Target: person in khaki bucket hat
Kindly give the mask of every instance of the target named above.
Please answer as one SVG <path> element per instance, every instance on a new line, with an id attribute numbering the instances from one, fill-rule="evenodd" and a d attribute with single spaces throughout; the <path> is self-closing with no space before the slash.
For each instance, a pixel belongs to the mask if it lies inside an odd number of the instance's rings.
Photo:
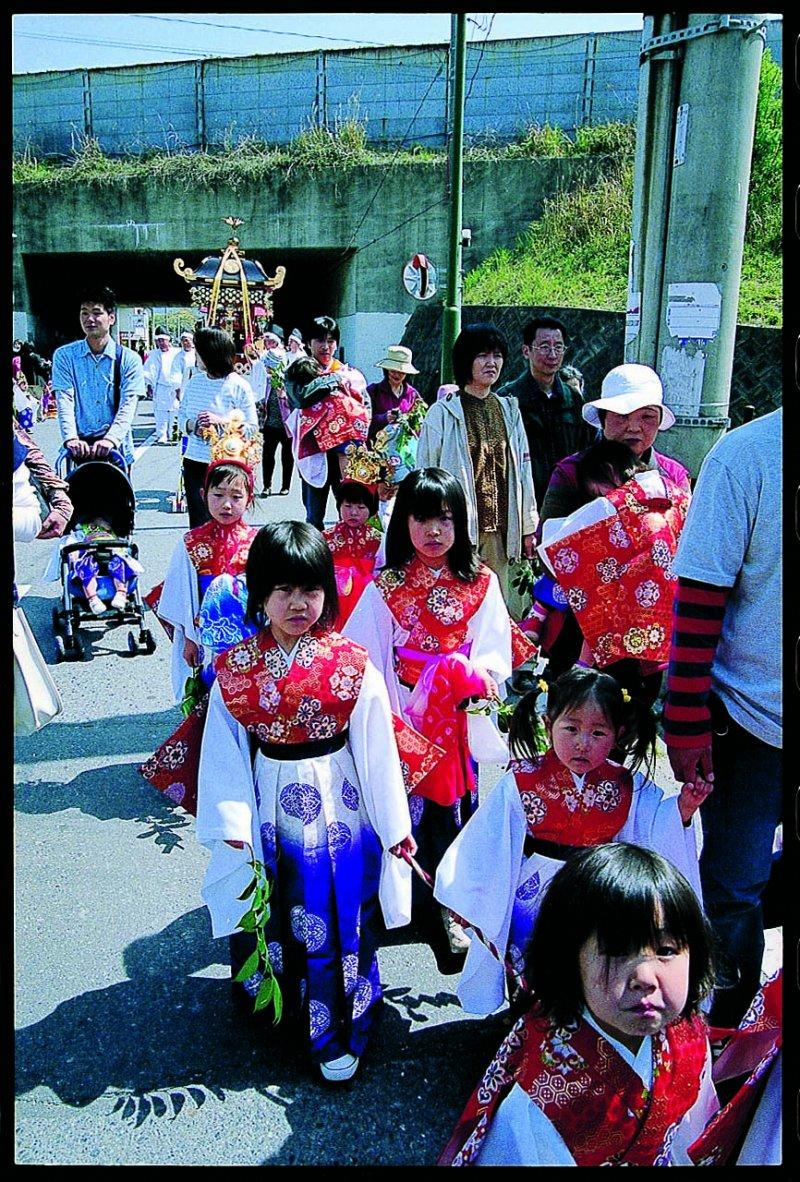
<path id="1" fill-rule="evenodd" d="M 388 423 L 395 412 L 407 413 L 421 396 L 408 380 L 410 375 L 416 375 L 419 371 L 413 364 L 411 349 L 401 345 L 390 345 L 386 350 L 383 358 L 374 364 L 385 371 L 382 381 L 370 384 L 367 389 L 372 408 L 372 416 L 369 431 L 370 441 Z"/>

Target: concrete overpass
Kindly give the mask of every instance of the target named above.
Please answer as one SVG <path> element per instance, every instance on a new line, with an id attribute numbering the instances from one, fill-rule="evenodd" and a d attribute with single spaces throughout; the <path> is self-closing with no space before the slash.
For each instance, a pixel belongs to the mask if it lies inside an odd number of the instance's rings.
<path id="1" fill-rule="evenodd" d="M 222 220 L 232 213 L 245 221 L 238 233 L 247 256 L 259 260 L 270 275 L 279 264 L 286 267 L 286 281 L 274 297 L 275 319 L 287 328 L 323 311 L 340 319 L 345 358 L 368 369 L 389 343 L 397 341 L 417 304 L 402 286 L 402 268 L 415 253 L 422 252 L 437 266 L 442 284 L 447 263 L 447 212 L 445 164 L 422 162 L 413 164 L 360 166 L 346 170 L 281 172 L 256 183 L 244 181 L 236 186 L 157 181 L 147 175 L 121 182 L 18 184 L 14 187 L 14 331 L 48 350 L 78 335 L 77 291 L 86 279 L 99 279 L 113 288 L 121 305 L 188 305 L 188 287 L 172 268 L 175 256 L 192 266 L 224 245 L 229 232 Z M 465 252 L 464 268 L 472 268 L 497 247 L 512 247 L 518 235 L 541 214 L 545 198 L 603 172 L 604 160 L 590 159 L 470 161 L 465 171 L 464 224 L 473 230 L 472 246 Z"/>

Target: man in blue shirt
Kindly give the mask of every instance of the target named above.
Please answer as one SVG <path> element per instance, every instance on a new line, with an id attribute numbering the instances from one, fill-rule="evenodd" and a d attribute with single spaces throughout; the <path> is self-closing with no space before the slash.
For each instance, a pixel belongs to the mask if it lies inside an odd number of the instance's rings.
<path id="1" fill-rule="evenodd" d="M 108 287 L 92 287 L 81 294 L 80 321 L 85 339 L 59 347 L 53 355 L 52 380 L 63 444 L 75 459 L 104 458 L 113 450 L 121 451 L 128 465 L 133 462 L 133 445 L 131 427 L 138 399 L 145 393 L 142 360 L 133 350 L 117 345 L 109 332 L 116 319 L 116 297 Z"/>

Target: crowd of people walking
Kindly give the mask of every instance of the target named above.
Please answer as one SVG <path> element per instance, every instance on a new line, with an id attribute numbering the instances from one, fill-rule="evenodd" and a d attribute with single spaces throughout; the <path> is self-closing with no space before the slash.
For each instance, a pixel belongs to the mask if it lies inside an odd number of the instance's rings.
<path id="1" fill-rule="evenodd" d="M 512 1028 L 468 1102 L 440 1164 L 712 1164 L 779 1160 L 780 1127 L 760 1105 L 780 1067 L 780 988 L 760 976 L 765 941 L 761 900 L 774 870 L 781 823 L 781 649 L 778 629 L 763 629 L 781 604 L 780 478 L 781 410 L 731 431 L 708 453 L 693 488 L 687 468 L 667 452 L 674 416 L 657 373 L 645 364 L 617 364 L 592 391 L 568 360 L 568 328 L 552 316 L 535 317 L 522 330 L 523 372 L 509 380 L 510 343 L 492 323 L 468 324 L 452 346 L 453 381 L 429 407 L 412 382 L 418 373 L 410 348 L 391 342 L 370 365 L 384 372 L 379 382 L 338 359 L 340 325 L 326 313 L 289 332 L 273 323 L 240 354 L 226 330 L 199 325 L 176 345 L 160 325 L 147 358 L 114 342 L 115 293 L 101 286 L 80 296 L 80 339 L 56 349 L 51 364 L 15 345 L 15 527 L 18 539 L 61 536 L 77 524 L 68 488 L 37 451 L 17 401 L 26 370 L 50 383 L 68 464 L 134 463 L 132 428 L 138 399 L 153 395 L 156 446 L 179 440 L 188 528 L 148 600 L 172 640 L 172 691 L 184 714 L 141 770 L 153 786 L 196 817 L 197 837 L 211 852 L 202 889 L 215 936 L 229 940 L 232 986 L 239 1005 L 273 1006 L 323 1081 L 340 1087 L 356 1075 L 382 1007 L 379 948 L 384 930 L 415 923 L 445 942 L 456 967 L 461 1006 L 480 1015 L 508 1007 Z M 287 495 L 297 467 L 306 521 L 274 520 L 258 530 L 246 521 L 256 496 Z M 93 613 L 130 607 L 129 583 L 104 602 L 94 580 L 83 592 Z M 677 785 L 655 783 L 657 735 L 662 735 Z M 49 516 L 31 521 L 30 475 L 48 497 Z M 735 1087 L 716 1068 L 739 1046 Z M 480 765 L 500 765 L 504 774 L 485 794 Z M 100 504 L 90 528 L 113 529 Z"/>

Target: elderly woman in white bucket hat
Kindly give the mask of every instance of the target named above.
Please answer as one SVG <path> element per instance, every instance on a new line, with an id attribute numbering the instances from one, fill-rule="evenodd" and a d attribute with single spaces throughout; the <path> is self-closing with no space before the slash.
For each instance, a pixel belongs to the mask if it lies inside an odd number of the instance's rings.
<path id="1" fill-rule="evenodd" d="M 659 432 L 670 429 L 675 422 L 675 415 L 664 402 L 662 383 L 654 370 L 645 365 L 626 363 L 611 369 L 602 382 L 600 399 L 585 403 L 582 409 L 583 419 L 601 430 L 598 439 L 585 450 L 563 458 L 553 470 L 540 512 L 539 537 L 545 520 L 556 518 L 565 518 L 598 496 L 603 496 L 625 481 L 633 471 L 657 471 L 669 482 L 688 493 L 690 486 L 689 472 L 681 463 L 655 450 L 654 444 Z M 541 640 L 549 655 L 549 674 L 554 677 L 578 660 L 582 644 L 582 636 L 574 614 L 562 610 L 551 614 L 549 639 L 543 632 Z M 641 679 L 634 663 L 619 662 L 613 673 L 624 684 L 652 699 L 657 695 L 661 680 L 660 673 Z M 547 597 L 547 588 L 537 584 L 534 597 L 555 606 Z"/>
<path id="2" fill-rule="evenodd" d="M 626 363 L 611 369 L 602 382 L 600 399 L 585 403 L 582 409 L 583 418 L 602 432 L 601 439 L 626 445 L 642 465 L 642 470 L 657 470 L 679 487 L 689 490 L 690 480 L 688 470 L 677 461 L 657 451 L 654 444 L 659 432 L 667 430 L 675 424 L 675 415 L 664 402 L 662 383 L 654 370 L 645 365 Z M 591 498 L 581 486 L 579 475 L 581 462 L 593 448 L 588 449 L 566 457 L 554 467 L 540 512 L 540 524 L 551 517 L 565 517 Z M 590 494 L 602 495 L 603 490 Z"/>

